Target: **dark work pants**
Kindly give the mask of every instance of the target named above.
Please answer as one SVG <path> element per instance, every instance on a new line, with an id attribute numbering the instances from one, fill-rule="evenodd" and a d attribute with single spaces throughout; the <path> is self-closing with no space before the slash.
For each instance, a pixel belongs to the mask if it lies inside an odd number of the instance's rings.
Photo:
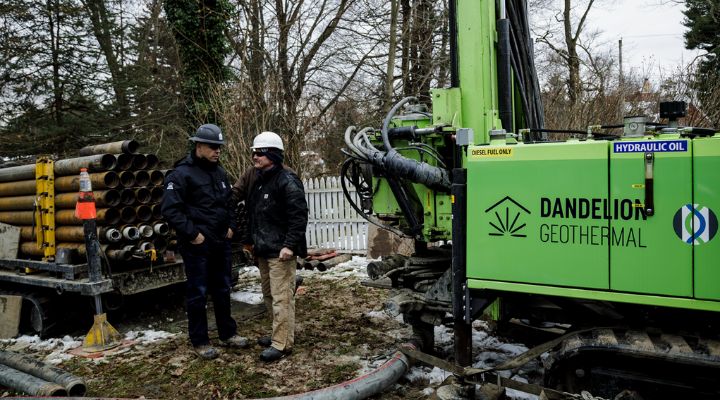
<path id="1" fill-rule="evenodd" d="M 213 300 L 216 322 L 220 339 L 225 341 L 236 334 L 237 325 L 230 312 L 231 245 L 227 242 L 211 243 L 206 241 L 198 245 L 188 243 L 180 247 L 179 251 L 183 258 L 187 281 L 187 288 L 186 295 L 189 335 L 191 342 L 195 347 L 209 344 L 208 325 L 206 312 L 207 296 L 211 295 Z"/>

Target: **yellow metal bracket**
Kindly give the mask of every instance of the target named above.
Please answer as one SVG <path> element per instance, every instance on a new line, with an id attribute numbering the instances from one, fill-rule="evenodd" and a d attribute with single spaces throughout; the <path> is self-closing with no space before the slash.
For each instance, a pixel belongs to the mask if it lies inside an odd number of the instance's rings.
<path id="1" fill-rule="evenodd" d="M 157 259 L 157 254 L 155 249 L 151 249 L 149 250 L 145 250 L 145 253 L 149 255 L 151 261 L 156 261 Z"/>
<path id="2" fill-rule="evenodd" d="M 44 250 L 44 254 L 43 261 L 54 261 L 56 252 L 55 232 L 54 179 L 54 161 L 49 157 L 41 157 L 36 162 L 36 204 L 35 209 L 37 248 Z"/>

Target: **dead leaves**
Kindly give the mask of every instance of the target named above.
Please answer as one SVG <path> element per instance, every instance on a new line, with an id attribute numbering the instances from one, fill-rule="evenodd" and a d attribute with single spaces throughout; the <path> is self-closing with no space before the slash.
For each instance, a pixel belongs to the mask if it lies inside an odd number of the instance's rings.
<path id="1" fill-rule="evenodd" d="M 182 374 L 185 370 L 185 368 L 179 368 L 169 373 L 172 375 L 175 376 L 181 376 Z"/>

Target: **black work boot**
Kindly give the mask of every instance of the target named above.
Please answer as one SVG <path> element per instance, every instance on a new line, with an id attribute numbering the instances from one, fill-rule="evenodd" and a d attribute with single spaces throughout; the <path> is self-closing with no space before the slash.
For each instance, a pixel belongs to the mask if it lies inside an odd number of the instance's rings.
<path id="1" fill-rule="evenodd" d="M 267 347 L 271 346 L 272 340 L 271 342 L 271 337 L 262 337 L 258 339 L 258 343 L 260 346 Z"/>
<path id="2" fill-rule="evenodd" d="M 260 353 L 260 359 L 266 362 L 270 362 L 278 360 L 292 353 L 292 351 L 281 351 L 271 346 L 267 349 Z"/>

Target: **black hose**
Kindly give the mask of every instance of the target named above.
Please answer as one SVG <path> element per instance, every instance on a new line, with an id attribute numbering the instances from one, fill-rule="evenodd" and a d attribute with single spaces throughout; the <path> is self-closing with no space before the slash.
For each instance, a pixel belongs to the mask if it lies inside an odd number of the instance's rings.
<path id="1" fill-rule="evenodd" d="M 570 133 L 587 134 L 587 131 L 575 130 L 566 130 L 550 129 L 538 128 L 536 129 L 527 129 L 531 132 L 540 132 L 561 133 Z"/>
<path id="2" fill-rule="evenodd" d="M 404 147 L 400 148 L 395 148 L 395 150 L 415 150 L 429 154 L 432 157 L 444 168 L 446 168 L 446 167 L 445 163 L 441 160 L 434 154 L 426 149 L 418 147 Z"/>
<path id="3" fill-rule="evenodd" d="M 407 235 L 401 231 L 395 228 L 380 223 L 372 219 L 368 216 L 360 209 L 359 209 L 355 203 L 352 199 L 347 189 L 345 181 L 346 177 L 347 170 L 349 163 L 353 161 L 352 159 L 347 159 L 343 164 L 341 171 L 341 185 L 345 196 L 348 201 L 353 209 L 360 215 L 369 222 L 381 228 L 389 231 L 396 234 L 401 237 L 406 238 L 413 238 L 413 236 Z"/>

